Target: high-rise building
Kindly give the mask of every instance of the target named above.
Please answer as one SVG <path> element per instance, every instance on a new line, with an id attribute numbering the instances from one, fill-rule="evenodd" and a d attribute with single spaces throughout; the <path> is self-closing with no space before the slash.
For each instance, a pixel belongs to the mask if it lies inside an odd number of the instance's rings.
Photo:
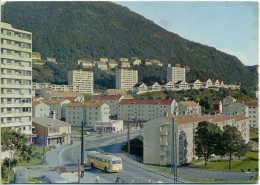
<path id="1" fill-rule="evenodd" d="M 31 32 L 29 32 L 13 28 L 12 25 L 5 23 L 1 22 L 1 36 L 0 34 L 1 43 L 0 47 L 1 51 L 0 60 L 1 58 L 0 71 L 0 87 L 1 91 L 0 96 L 1 101 L 0 106 L 0 112 L 1 110 L 0 118 L 1 128 L 6 127 L 10 129 L 19 130 L 24 133 L 30 136 L 32 135 L 32 36 Z"/>
<path id="2" fill-rule="evenodd" d="M 93 93 L 93 86 L 94 82 L 93 73 L 92 71 L 72 70 L 71 69 L 68 73 L 68 85 L 69 85 L 73 86 L 73 89 L 77 89 L 77 91 L 73 91 L 73 92 L 86 93 Z"/>
<path id="3" fill-rule="evenodd" d="M 171 67 L 170 63 L 169 65 L 168 63 L 167 72 L 167 81 L 170 81 L 174 83 L 174 84 L 179 81 L 185 81 L 185 68 L 179 67 Z"/>
<path id="4" fill-rule="evenodd" d="M 133 86 L 138 83 L 138 71 L 136 70 L 119 69 L 118 69 L 116 71 L 116 89 L 122 89 L 129 90 L 133 90 Z"/>

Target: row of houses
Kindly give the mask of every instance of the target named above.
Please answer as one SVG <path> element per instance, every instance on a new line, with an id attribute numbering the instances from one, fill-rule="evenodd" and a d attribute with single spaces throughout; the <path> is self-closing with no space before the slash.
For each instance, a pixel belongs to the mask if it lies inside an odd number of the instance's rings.
<path id="1" fill-rule="evenodd" d="M 222 130 L 225 125 L 229 125 L 236 126 L 241 133 L 243 138 L 247 143 L 249 140 L 249 118 L 241 115 L 227 116 L 222 114 L 216 115 L 211 115 L 205 116 L 198 114 L 193 114 L 191 115 L 180 115 L 174 116 L 174 120 L 175 128 L 177 135 L 177 156 L 178 164 L 181 165 L 193 161 L 197 159 L 195 152 L 194 138 L 197 126 L 199 122 L 203 121 L 207 121 L 212 122 L 218 125 Z M 144 139 L 143 160 L 145 164 L 158 165 L 171 165 L 172 147 L 173 145 L 172 140 L 173 116 L 166 116 L 149 121 L 144 124 Z"/>
<path id="2" fill-rule="evenodd" d="M 133 88 L 133 92 L 139 94 L 155 91 L 162 91 L 166 90 L 171 91 L 178 90 L 197 89 L 213 87 L 225 87 L 224 84 L 224 82 L 222 80 L 214 79 L 213 80 L 209 79 L 202 79 L 198 80 L 192 80 L 187 83 L 188 82 L 182 81 L 178 81 L 175 83 L 174 83 L 171 81 L 164 82 L 161 84 L 157 83 L 159 82 L 154 82 L 146 85 L 145 83 L 141 82 L 142 83 L 137 83 Z"/>
<path id="3" fill-rule="evenodd" d="M 102 58 L 98 61 L 90 59 L 79 59 L 77 63 L 79 65 L 84 68 L 88 68 L 95 67 L 99 68 L 102 70 L 106 70 L 109 68 L 115 68 L 119 66 L 119 63 L 114 59 Z M 128 61 L 128 58 L 121 58 L 119 59 L 122 68 L 128 68 L 135 65 L 139 65 L 143 63 L 142 62 L 141 59 L 140 59 L 136 57 L 132 57 L 132 61 Z M 163 66 L 163 63 L 160 61 L 156 59 L 151 59 L 153 60 L 147 59 L 146 58 L 143 62 L 146 65 L 152 65 Z"/>

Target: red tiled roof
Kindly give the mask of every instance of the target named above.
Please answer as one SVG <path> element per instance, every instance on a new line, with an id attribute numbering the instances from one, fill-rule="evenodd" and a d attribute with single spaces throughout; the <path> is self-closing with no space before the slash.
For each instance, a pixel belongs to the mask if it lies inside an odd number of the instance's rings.
<path id="1" fill-rule="evenodd" d="M 243 104 L 246 104 L 248 106 L 258 106 L 258 102 L 246 102 Z"/>
<path id="2" fill-rule="evenodd" d="M 129 99 L 125 99 L 121 100 L 119 104 L 155 104 L 168 105 L 172 104 L 173 100 L 171 98 L 171 100 L 155 99 L 150 100 L 148 99 L 143 100 L 131 99 L 133 100 Z"/>
<path id="3" fill-rule="evenodd" d="M 220 104 L 221 101 L 219 100 L 215 100 L 217 101 L 213 101 L 213 104 Z"/>
<path id="4" fill-rule="evenodd" d="M 210 79 L 206 78 L 204 79 L 200 79 L 201 82 L 206 82 Z"/>
<path id="5" fill-rule="evenodd" d="M 42 102 L 37 101 L 33 101 L 32 103 L 32 107 L 34 107 L 40 104 Z"/>
<path id="6" fill-rule="evenodd" d="M 193 101 L 182 101 L 179 103 L 181 103 L 187 107 L 198 107 L 201 106 L 197 103 Z"/>
<path id="7" fill-rule="evenodd" d="M 92 96 L 91 100 L 118 100 L 123 96 L 121 95 L 97 95 L 93 97 Z"/>
<path id="8" fill-rule="evenodd" d="M 99 107 L 103 105 L 105 103 L 103 102 L 84 102 L 80 103 L 76 102 L 73 102 L 68 104 L 65 106 L 70 107 L 80 107 L 84 106 L 93 107 Z"/>

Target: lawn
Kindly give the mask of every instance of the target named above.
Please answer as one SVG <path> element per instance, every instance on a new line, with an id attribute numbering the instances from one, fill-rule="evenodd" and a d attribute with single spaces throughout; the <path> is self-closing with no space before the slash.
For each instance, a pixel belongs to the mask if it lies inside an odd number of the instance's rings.
<path id="1" fill-rule="evenodd" d="M 229 171 L 245 171 L 245 172 L 249 171 L 254 172 L 258 170 L 258 161 L 250 160 L 245 160 L 243 161 L 241 160 L 231 161 L 231 168 L 233 168 Z M 223 162 L 209 162 L 207 166 L 204 166 L 204 164 L 193 167 L 196 168 L 211 170 L 219 170 L 224 171 L 228 170 L 229 161 L 225 161 Z"/>
<path id="2" fill-rule="evenodd" d="M 251 140 L 258 143 L 258 129 L 254 128 L 250 128 L 250 134 Z"/>
<path id="3" fill-rule="evenodd" d="M 248 152 L 245 157 L 245 159 L 250 160 L 258 160 L 258 152 Z"/>

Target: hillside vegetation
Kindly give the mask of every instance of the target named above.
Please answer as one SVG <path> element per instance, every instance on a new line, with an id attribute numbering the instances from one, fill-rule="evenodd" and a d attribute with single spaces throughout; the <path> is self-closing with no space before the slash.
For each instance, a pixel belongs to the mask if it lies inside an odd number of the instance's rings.
<path id="1" fill-rule="evenodd" d="M 190 41 L 183 38 L 176 34 L 169 32 L 152 22 L 122 6 L 109 2 L 32 2 L 6 2 L 2 8 L 2 21 L 12 24 L 16 28 L 26 30 L 33 33 L 33 51 L 41 52 L 42 58 L 51 57 L 56 57 L 58 64 L 56 68 L 50 65 L 45 65 L 42 70 L 49 71 L 50 77 L 41 76 L 43 73 L 36 66 L 34 73 L 34 81 L 46 81 L 58 83 L 66 83 L 67 74 L 67 70 L 76 68 L 76 60 L 83 58 L 89 58 L 97 60 L 101 57 L 113 58 L 117 60 L 121 57 L 138 57 L 141 59 L 151 59 L 155 58 L 165 63 L 178 64 L 189 66 L 191 70 L 189 73 L 190 78 L 204 77 L 217 78 L 222 79 L 226 83 L 240 82 L 245 85 L 254 87 L 257 83 L 257 75 L 256 71 L 243 65 L 236 57 L 229 55 L 214 48 Z M 159 76 L 154 76 L 150 74 L 142 78 L 153 77 L 156 81 Z"/>

